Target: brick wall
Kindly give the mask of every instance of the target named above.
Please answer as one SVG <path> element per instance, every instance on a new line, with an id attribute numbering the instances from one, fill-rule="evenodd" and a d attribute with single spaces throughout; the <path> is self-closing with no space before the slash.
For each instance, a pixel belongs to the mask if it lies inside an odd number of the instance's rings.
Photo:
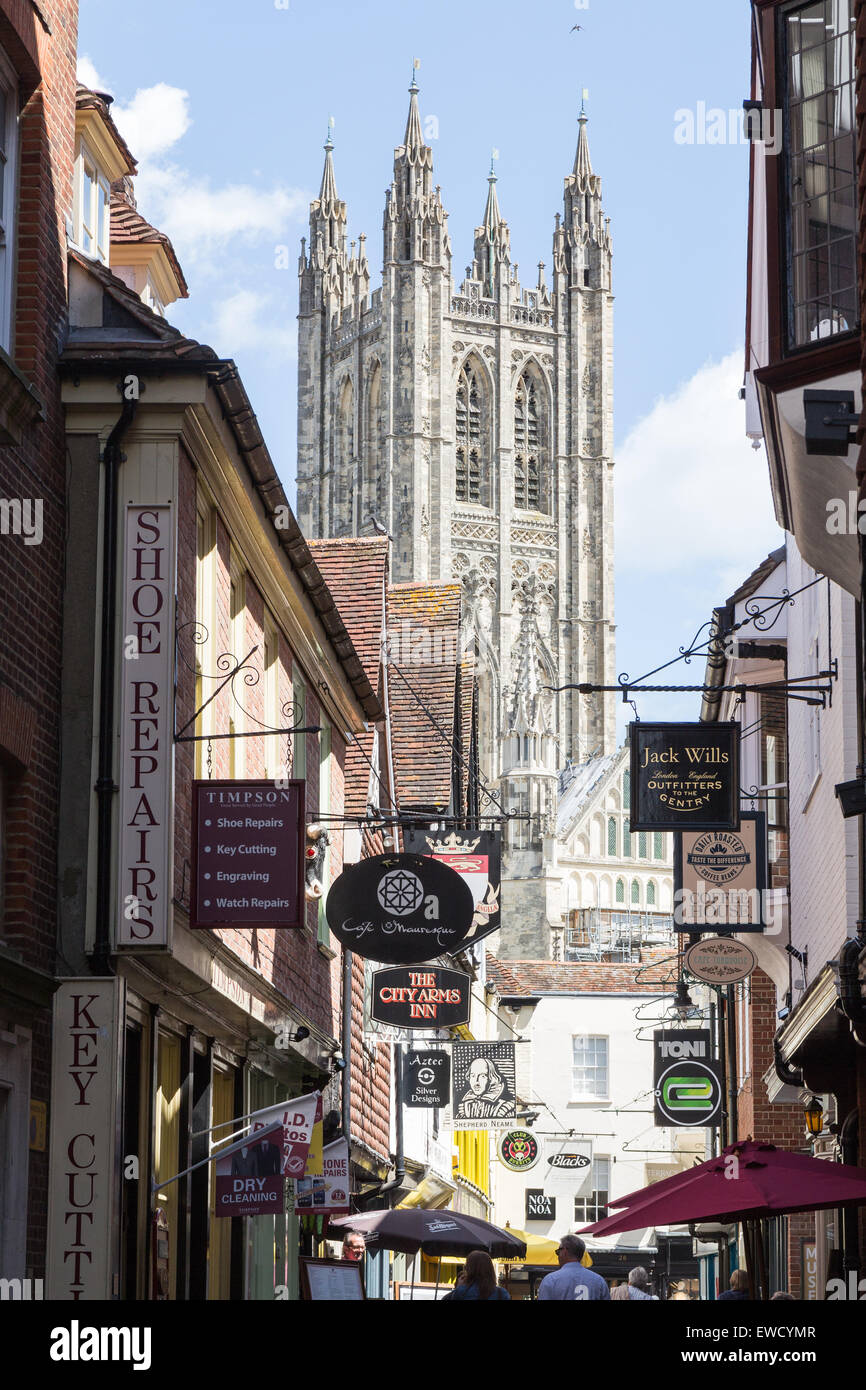
<path id="1" fill-rule="evenodd" d="M 25 545 L 23 536 L 0 536 L 0 694 L 6 711 L 17 713 L 0 728 L 0 755 L 6 763 L 7 799 L 5 904 L 0 934 L 30 965 L 54 974 L 56 927 L 56 809 L 58 794 L 61 614 L 65 524 L 65 448 L 56 361 L 66 322 L 65 219 L 71 211 L 75 107 L 75 60 L 78 7 L 74 0 L 48 0 L 40 6 L 52 30 L 48 33 L 28 0 L 4 0 L 0 22 L 0 42 L 18 75 L 21 106 L 19 128 L 19 185 L 15 246 L 9 249 L 17 258 L 10 357 L 43 400 L 44 420 L 24 426 L 19 443 L 0 446 L 0 497 L 42 501 L 43 538 L 40 544 Z M 44 1273 L 47 1153 L 29 1153 L 28 1267 L 36 1277 Z M 50 1011 L 22 1011 L 19 1021 L 33 1024 L 31 1096 L 47 1103 L 50 1083 Z M 15 727 L 22 719 L 33 726 L 25 763 L 8 761 Z M 0 1028 L 12 1019 L 0 1005 Z"/>

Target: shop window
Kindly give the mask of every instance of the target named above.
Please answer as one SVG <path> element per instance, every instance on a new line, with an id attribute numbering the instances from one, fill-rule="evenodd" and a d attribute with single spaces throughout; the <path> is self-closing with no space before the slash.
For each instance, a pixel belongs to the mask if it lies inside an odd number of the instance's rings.
<path id="1" fill-rule="evenodd" d="M 165 1296 L 169 1299 L 176 1298 L 177 1257 L 179 1213 L 178 1206 L 179 1190 L 177 1182 L 166 1183 L 168 1179 L 176 1176 L 183 1166 L 180 1161 L 181 1052 L 180 1039 L 172 1034 L 160 1033 L 158 1040 L 156 1114 L 154 1141 L 154 1175 L 157 1188 L 154 1199 L 154 1208 L 161 1208 L 167 1220 L 169 1255 Z M 158 1187 L 161 1181 L 168 1184 L 163 1188 Z"/>
<path id="2" fill-rule="evenodd" d="M 575 1198 L 574 1211 L 576 1225 L 585 1225 L 600 1220 L 607 1214 L 606 1208 L 610 1195 L 611 1158 L 599 1156 L 592 1159 L 592 1191 L 588 1196 Z"/>
<path id="3" fill-rule="evenodd" d="M 217 1217 L 215 1207 L 216 1183 L 211 1181 L 207 1299 L 212 1300 L 229 1300 L 231 1277 L 231 1233 L 233 1222 L 231 1218 Z M 217 1127 L 223 1125 L 222 1129 L 216 1127 L 216 1134 L 231 1135 L 232 1131 L 229 1125 L 235 1115 L 235 1080 L 233 1072 L 214 1063 L 212 1084 L 212 1126 Z"/>

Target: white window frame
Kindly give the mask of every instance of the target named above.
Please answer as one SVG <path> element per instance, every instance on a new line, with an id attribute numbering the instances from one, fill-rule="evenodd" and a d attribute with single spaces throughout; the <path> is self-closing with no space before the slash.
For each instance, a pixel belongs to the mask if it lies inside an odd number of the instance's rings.
<path id="1" fill-rule="evenodd" d="M 74 203 L 73 209 L 76 245 L 87 255 L 107 265 L 109 261 L 110 237 L 110 183 L 85 139 L 81 136 L 75 166 Z M 105 213 L 102 242 L 100 238 L 100 193 L 102 197 Z"/>
<path id="2" fill-rule="evenodd" d="M 572 1064 L 571 1099 L 573 1103 L 584 1103 L 598 1101 L 607 1101 L 610 1097 L 610 1048 L 608 1035 L 590 1034 L 574 1034 L 572 1038 Z M 606 1091 L 577 1091 L 575 1073 L 579 1064 L 582 1069 L 586 1069 L 586 1063 L 578 1064 L 575 1059 L 576 1053 L 576 1046 L 577 1042 L 604 1042 L 604 1073 L 606 1084 Z M 594 1067 L 590 1070 L 599 1071 L 599 1067 Z"/>
<path id="3" fill-rule="evenodd" d="M 3 152 L 0 156 L 0 179 L 2 183 L 2 198 L 0 202 L 0 346 L 11 355 L 15 289 L 15 265 L 18 189 L 18 90 L 17 73 L 0 47 L 0 82 L 6 102 L 6 121 L 3 136 Z"/>
<path id="4" fill-rule="evenodd" d="M 598 1203 L 598 1193 L 605 1193 L 607 1202 L 611 1196 L 612 1164 L 610 1156 L 597 1154 L 592 1160 L 591 1190 L 585 1197 L 575 1197 L 574 1202 L 575 1223 L 585 1224 L 599 1219 L 605 1215 L 604 1204 Z M 604 1186 L 599 1186 L 599 1173 L 601 1164 L 606 1165 L 606 1182 Z"/>

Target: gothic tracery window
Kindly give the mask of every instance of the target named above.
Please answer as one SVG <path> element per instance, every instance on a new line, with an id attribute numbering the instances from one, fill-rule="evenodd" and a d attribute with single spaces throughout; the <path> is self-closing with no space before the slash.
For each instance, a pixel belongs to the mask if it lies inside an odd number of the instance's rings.
<path id="1" fill-rule="evenodd" d="M 533 373 L 527 369 L 521 376 L 516 392 L 514 415 L 514 460 L 515 506 L 528 510 L 548 510 L 543 484 L 542 470 L 544 446 L 544 428 L 542 390 Z"/>
<path id="2" fill-rule="evenodd" d="M 477 369 L 468 361 L 459 372 L 456 396 L 456 466 L 455 495 L 457 501 L 488 504 L 487 492 L 486 445 L 484 434 L 484 411 L 483 390 Z"/>
<path id="3" fill-rule="evenodd" d="M 351 379 L 346 377 L 340 396 L 336 436 L 337 447 L 336 478 L 338 509 L 337 522 L 343 527 L 352 528 L 352 515 L 355 502 L 355 481 L 353 475 L 354 443 L 354 391 Z"/>
<path id="4" fill-rule="evenodd" d="M 365 472 L 362 522 L 367 520 L 369 511 L 375 508 L 381 513 L 384 501 L 384 472 L 382 406 L 382 365 L 376 360 L 369 375 L 366 451 L 366 465 Z"/>

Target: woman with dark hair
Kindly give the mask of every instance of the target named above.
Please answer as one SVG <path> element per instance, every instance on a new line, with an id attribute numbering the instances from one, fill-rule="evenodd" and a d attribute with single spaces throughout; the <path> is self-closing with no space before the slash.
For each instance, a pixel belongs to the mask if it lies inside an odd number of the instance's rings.
<path id="1" fill-rule="evenodd" d="M 493 1263 L 489 1255 L 482 1251 L 473 1251 L 468 1254 L 465 1266 L 453 1291 L 446 1295 L 442 1301 L 510 1301 L 510 1296 L 507 1291 L 497 1285 Z"/>

